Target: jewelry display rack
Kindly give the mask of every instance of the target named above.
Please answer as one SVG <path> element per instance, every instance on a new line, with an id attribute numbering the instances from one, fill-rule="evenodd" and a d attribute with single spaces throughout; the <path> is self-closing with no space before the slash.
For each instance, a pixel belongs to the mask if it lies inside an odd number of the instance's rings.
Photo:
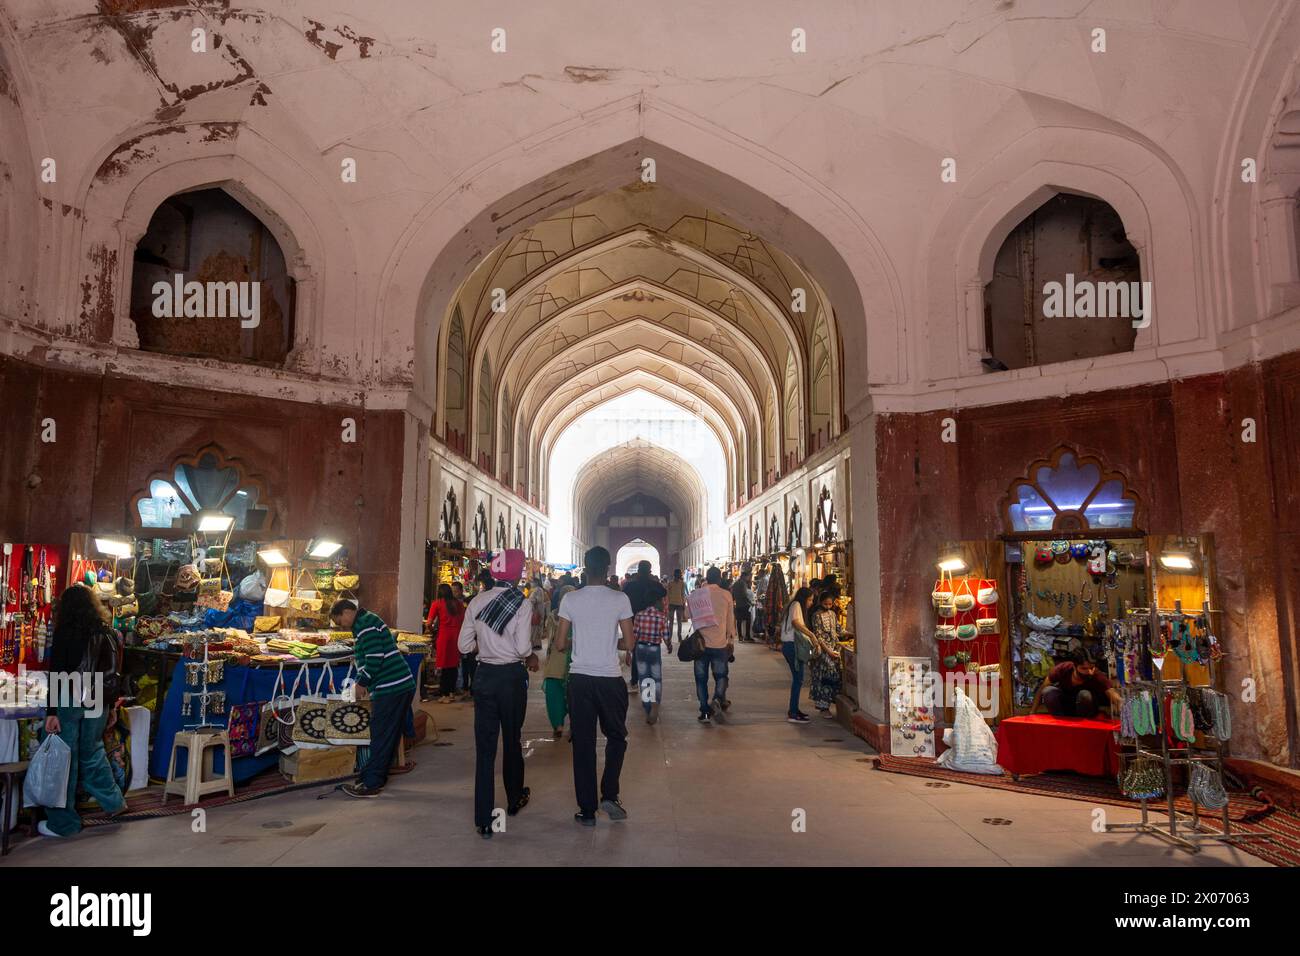
<path id="1" fill-rule="evenodd" d="M 1149 642 L 1142 653 L 1152 664 L 1152 680 L 1130 680 L 1126 686 L 1142 686 L 1154 690 L 1159 718 L 1157 730 L 1161 748 L 1157 751 L 1143 745 L 1141 736 L 1135 736 L 1135 752 L 1122 757 L 1121 779 L 1128 760 L 1138 756 L 1159 760 L 1164 769 L 1166 820 L 1151 820 L 1148 797 L 1140 797 L 1141 821 L 1134 823 L 1106 824 L 1105 831 L 1132 831 L 1152 834 L 1189 852 L 1196 853 L 1204 842 L 1230 842 L 1272 839 L 1266 833 L 1232 833 L 1228 802 L 1221 808 L 1221 833 L 1211 829 L 1202 821 L 1199 804 L 1189 797 L 1192 806 L 1191 817 L 1180 814 L 1175 804 L 1173 767 L 1182 765 L 1188 768 L 1197 763 L 1214 763 L 1221 782 L 1225 779 L 1223 764 L 1225 741 L 1211 734 L 1202 732 L 1202 738 L 1214 740 L 1214 747 L 1196 747 L 1193 741 L 1171 752 L 1167 730 L 1165 700 L 1180 688 L 1184 693 L 1192 686 L 1215 688 L 1216 672 L 1213 656 L 1205 664 L 1209 672 L 1208 684 L 1189 685 L 1186 667 L 1182 667 L 1179 678 L 1169 679 L 1154 676 L 1163 673 L 1163 667 L 1156 667 Z M 1131 618 L 1148 617 L 1152 639 L 1159 634 L 1161 620 L 1194 618 L 1198 616 L 1184 612 L 1181 601 L 1175 601 L 1174 609 L 1150 608 L 1128 608 L 1125 615 Z M 1208 622 L 1211 613 L 1222 613 L 1203 601 L 1201 613 Z"/>
<path id="2" fill-rule="evenodd" d="M 217 727 L 208 721 L 208 707 L 211 696 L 208 677 L 210 660 L 209 651 L 211 636 L 207 631 L 202 634 L 203 642 L 203 654 L 199 669 L 200 680 L 198 693 L 193 695 L 192 699 L 197 699 L 199 704 L 198 724 L 183 724 L 184 730 L 203 730 Z M 190 715 L 189 707 L 185 709 L 186 716 Z"/>

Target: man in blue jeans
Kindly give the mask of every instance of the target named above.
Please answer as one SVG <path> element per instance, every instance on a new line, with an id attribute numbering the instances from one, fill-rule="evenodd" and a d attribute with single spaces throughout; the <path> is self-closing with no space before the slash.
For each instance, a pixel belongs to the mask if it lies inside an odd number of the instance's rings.
<path id="1" fill-rule="evenodd" d="M 694 672 L 700 709 L 699 721 L 706 724 L 715 720 L 724 723 L 727 704 L 728 665 L 733 656 L 736 637 L 736 622 L 732 595 L 721 584 L 721 571 L 715 566 L 711 566 L 706 573 L 706 583 L 703 589 L 711 599 L 715 624 L 695 627 L 704 637 L 704 654 L 694 661 Z M 714 678 L 714 695 L 711 703 L 709 698 L 708 679 L 711 670 Z M 702 599 L 696 596 L 696 602 Z"/>

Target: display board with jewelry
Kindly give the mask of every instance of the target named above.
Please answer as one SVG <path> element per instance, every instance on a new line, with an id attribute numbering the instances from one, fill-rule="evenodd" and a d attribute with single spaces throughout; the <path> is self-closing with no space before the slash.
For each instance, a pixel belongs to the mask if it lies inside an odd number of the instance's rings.
<path id="1" fill-rule="evenodd" d="M 1146 605 L 1149 591 L 1146 544 L 1144 538 L 1103 538 L 1086 531 L 1085 536 L 1021 541 L 1013 545 L 1017 561 L 1009 564 L 1012 587 L 1011 629 L 1015 704 L 1017 713 L 1027 713 L 1037 691 L 1054 666 L 1082 647 L 1100 659 L 1107 625 L 1124 615 L 1124 607 Z"/>
<path id="2" fill-rule="evenodd" d="M 6 542 L 0 545 L 0 668 L 16 672 L 20 665 L 29 670 L 41 670 L 47 666 L 52 632 L 52 616 L 54 605 L 62 589 L 60 573 L 65 562 L 66 549 L 54 545 Z"/>

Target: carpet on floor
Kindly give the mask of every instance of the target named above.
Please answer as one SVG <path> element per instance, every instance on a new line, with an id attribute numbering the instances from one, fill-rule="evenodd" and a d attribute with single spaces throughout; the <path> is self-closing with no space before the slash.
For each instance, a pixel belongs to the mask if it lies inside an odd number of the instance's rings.
<path id="1" fill-rule="evenodd" d="M 997 776 L 958 772 L 938 765 L 933 758 L 907 758 L 881 754 L 873 758 L 875 768 L 882 771 L 1009 791 L 1135 808 L 1139 806 L 1138 802 L 1124 797 L 1112 779 L 1088 777 L 1070 773 L 1045 773 L 1022 777 L 1018 782 L 1008 774 Z M 1234 832 L 1267 834 L 1271 841 L 1253 840 L 1233 844 L 1244 851 L 1279 866 L 1300 867 L 1300 816 L 1245 794 L 1229 793 L 1229 817 Z M 1191 814 L 1192 802 L 1183 796 L 1175 798 L 1175 807 L 1181 813 Z M 1202 811 L 1201 820 L 1216 831 L 1221 829 L 1219 815 L 1208 816 Z M 1151 803 L 1151 812 L 1163 815 L 1165 802 Z"/>
<path id="2" fill-rule="evenodd" d="M 354 779 L 355 773 L 332 779 L 302 783 L 294 783 L 285 779 L 276 769 L 272 768 L 241 784 L 232 797 L 224 793 L 207 795 L 197 804 L 186 806 L 183 798 L 174 794 L 169 797 L 167 803 L 162 803 L 163 787 L 161 783 L 151 783 L 147 788 L 127 793 L 128 812 L 116 817 L 110 817 L 101 810 L 93 809 L 82 812 L 83 827 L 92 827 L 187 813 L 198 807 L 205 809 L 235 804 L 302 789 L 331 786 Z"/>

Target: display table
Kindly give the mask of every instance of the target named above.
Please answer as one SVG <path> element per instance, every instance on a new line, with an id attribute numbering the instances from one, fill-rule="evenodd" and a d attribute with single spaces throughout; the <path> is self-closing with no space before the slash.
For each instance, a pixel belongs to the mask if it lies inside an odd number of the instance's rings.
<path id="1" fill-rule="evenodd" d="M 184 659 L 179 659 L 176 664 L 158 720 L 158 728 L 149 762 L 150 777 L 165 781 L 174 737 L 182 728 L 196 724 L 197 718 L 182 714 L 183 694 L 196 691 L 185 684 Z M 222 682 L 209 686 L 210 691 L 220 690 L 226 693 L 226 714 L 209 716 L 209 722 L 217 726 L 225 726 L 230 707 L 244 703 L 270 701 L 278 670 L 277 666 L 245 667 L 226 665 Z M 232 773 L 234 782 L 238 784 L 279 763 L 279 750 L 258 756 L 237 757 L 233 762 Z M 345 660 L 331 665 L 336 689 L 341 686 L 348 673 L 350 664 Z M 284 669 L 285 693 L 291 690 L 300 665 L 295 661 L 286 664 Z M 423 654 L 404 655 L 418 682 Z M 223 756 L 217 754 L 214 769 L 218 774 L 224 770 Z M 319 668 L 324 664 L 312 664 L 312 681 L 320 675 Z M 299 687 L 299 697 L 306 691 Z"/>
<path id="2" fill-rule="evenodd" d="M 998 764 L 1014 777 L 1052 770 L 1068 770 L 1090 776 L 1116 776 L 1120 763 L 1115 733 L 1121 725 L 1117 720 L 1058 718 L 1044 713 L 1002 720 L 997 730 Z"/>

